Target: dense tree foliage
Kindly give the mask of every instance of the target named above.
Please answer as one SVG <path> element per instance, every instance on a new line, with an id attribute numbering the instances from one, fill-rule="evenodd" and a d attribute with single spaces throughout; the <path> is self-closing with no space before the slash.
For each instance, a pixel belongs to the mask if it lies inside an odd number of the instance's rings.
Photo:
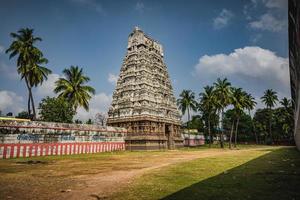
<path id="1" fill-rule="evenodd" d="M 76 113 L 73 107 L 69 102 L 62 98 L 54 98 L 47 97 L 43 99 L 39 105 L 39 108 L 40 112 L 39 112 L 41 120 L 51 122 L 57 122 L 72 123 L 73 117 Z"/>
<path id="2" fill-rule="evenodd" d="M 196 129 L 200 132 L 203 132 L 204 128 L 204 125 L 202 117 L 199 115 L 194 115 L 193 117 L 192 115 L 192 119 L 189 122 L 189 128 L 192 129 Z M 188 128 L 187 123 L 186 123 L 182 126 L 184 126 L 184 128 Z"/>
<path id="3" fill-rule="evenodd" d="M 269 119 L 269 138 L 272 142 L 274 139 L 272 133 L 272 122 L 273 112 L 272 108 L 276 105 L 277 101 L 278 101 L 277 92 L 276 92 L 271 89 L 269 89 L 265 91 L 263 96 L 261 98 L 262 102 L 266 105 L 267 110 L 268 108 L 269 115 L 268 113 Z"/>
<path id="4" fill-rule="evenodd" d="M 238 135 L 237 136 L 237 141 L 243 142 L 250 141 L 255 141 L 255 136 L 253 133 L 252 121 L 251 116 L 247 114 L 243 111 L 241 111 L 239 115 L 239 125 L 237 128 Z M 234 109 L 230 109 L 226 111 L 224 115 L 223 127 L 227 134 L 229 136 L 232 129 L 232 119 L 236 118 L 236 112 Z"/>
<path id="5" fill-rule="evenodd" d="M 264 143 L 268 144 L 284 142 L 287 143 L 292 143 L 293 139 L 293 112 L 291 100 L 284 98 L 280 101 L 280 107 L 273 108 L 277 105 L 278 100 L 277 93 L 271 89 L 266 90 L 261 98 L 262 103 L 266 105 L 266 109 L 257 109 L 253 117 L 250 114 L 255 107 L 256 103 L 255 98 L 241 88 L 233 87 L 229 81 L 226 79 L 219 79 L 211 86 L 205 86 L 204 91 L 199 94 L 199 100 L 198 104 L 193 101 L 193 105 L 197 105 L 199 114 L 198 112 L 194 117 L 185 124 L 204 132 L 207 136 L 209 144 L 213 143 L 212 138 L 216 136 L 220 138 L 221 147 L 223 147 L 223 132 L 229 139 L 229 148 L 234 140 L 234 147 L 236 147 L 237 142 L 249 142 Z M 195 99 L 194 98 L 193 92 L 184 90 L 182 94 L 193 94 L 187 98 L 181 98 L 177 101 L 183 115 L 187 109 L 187 102 L 191 102 L 183 99 Z"/>
<path id="6" fill-rule="evenodd" d="M 220 122 L 221 126 L 223 121 L 224 115 L 224 110 L 231 102 L 232 91 L 231 90 L 231 84 L 226 78 L 222 79 L 218 78 L 216 82 L 214 84 L 215 90 L 216 102 L 215 106 L 218 113 L 222 115 L 220 117 L 221 123 Z M 224 136 L 223 138 L 224 131 L 223 127 L 220 127 L 221 133 L 220 138 L 220 142 L 221 148 L 224 148 Z"/>
<path id="7" fill-rule="evenodd" d="M 30 116 L 28 112 L 27 111 L 23 111 L 19 113 L 18 114 L 16 117 L 16 118 L 29 119 L 30 119 Z"/>
<path id="8" fill-rule="evenodd" d="M 258 109 L 255 114 L 254 117 L 255 130 L 258 136 L 258 139 L 260 143 L 265 143 L 270 144 L 274 142 L 275 143 L 293 143 L 293 117 L 292 108 L 291 106 L 287 108 L 283 107 L 279 107 L 274 109 L 273 108 L 271 113 L 269 109 Z M 271 118 L 272 134 L 273 135 L 270 134 L 269 129 L 270 120 Z"/>

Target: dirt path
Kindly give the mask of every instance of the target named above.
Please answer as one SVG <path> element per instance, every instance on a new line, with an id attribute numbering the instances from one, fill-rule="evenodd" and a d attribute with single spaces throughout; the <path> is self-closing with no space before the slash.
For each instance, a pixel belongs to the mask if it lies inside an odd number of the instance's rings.
<path id="1" fill-rule="evenodd" d="M 128 184 L 130 184 L 134 179 L 151 170 L 156 169 L 170 165 L 190 161 L 195 159 L 219 156 L 228 154 L 232 155 L 233 154 L 239 153 L 242 151 L 252 151 L 258 149 L 240 150 L 229 150 L 223 151 L 212 149 L 213 150 L 199 151 L 190 151 L 177 153 L 176 151 L 169 153 L 166 155 L 154 157 L 150 159 L 143 159 L 143 163 L 135 164 L 136 161 L 132 160 L 134 168 L 131 165 L 131 169 L 117 170 L 111 170 L 107 172 L 102 172 L 98 174 L 78 176 L 74 177 L 79 182 L 83 182 L 86 184 L 77 187 L 68 192 L 62 194 L 61 199 L 73 199 L 77 200 L 86 199 L 108 199 L 111 194 L 121 189 Z M 129 159 L 129 163 L 131 162 Z"/>

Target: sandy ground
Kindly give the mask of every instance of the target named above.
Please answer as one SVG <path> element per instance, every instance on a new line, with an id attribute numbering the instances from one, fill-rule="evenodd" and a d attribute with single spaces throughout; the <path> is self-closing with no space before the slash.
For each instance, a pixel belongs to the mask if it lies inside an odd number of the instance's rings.
<path id="1" fill-rule="evenodd" d="M 166 166 L 189 161 L 196 159 L 210 157 L 219 156 L 227 154 L 233 154 L 238 153 L 242 151 L 251 151 L 255 149 L 247 150 L 238 150 L 225 151 L 215 150 L 211 149 L 213 150 L 182 152 L 179 154 L 175 151 L 166 155 L 158 155 L 157 158 L 148 159 L 144 159 L 142 165 L 138 164 L 137 163 L 136 168 L 132 168 L 128 170 L 117 170 L 105 171 L 97 174 L 89 175 L 82 175 L 74 177 L 80 182 L 84 182 L 84 186 L 80 186 L 73 189 L 62 194 L 58 199 L 73 199 L 77 200 L 86 199 L 109 199 L 110 195 L 115 192 L 120 190 L 126 185 L 131 183 L 134 179 L 151 170 L 161 168 Z"/>

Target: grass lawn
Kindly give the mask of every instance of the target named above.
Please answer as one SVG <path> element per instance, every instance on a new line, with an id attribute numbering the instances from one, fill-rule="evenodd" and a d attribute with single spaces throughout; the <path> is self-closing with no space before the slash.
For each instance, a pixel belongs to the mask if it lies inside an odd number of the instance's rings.
<path id="1" fill-rule="evenodd" d="M 130 185 L 121 192 L 114 194 L 114 199 L 161 199 L 165 200 L 188 199 L 209 199 L 213 200 L 220 199 L 268 199 L 272 200 L 276 199 L 280 200 L 287 199 L 300 199 L 300 153 L 294 148 L 288 148 L 272 149 L 273 148 L 251 151 L 247 151 L 232 155 L 209 157 L 154 170 L 147 174 L 137 179 L 134 184 Z"/>
<path id="2" fill-rule="evenodd" d="M 53 157 L 43 157 L 20 159 L 0 160 L 0 199 L 100 199 L 104 197 L 108 199 L 166 199 L 252 199 L 300 199 L 300 153 L 294 148 L 287 148 L 264 146 L 239 146 L 240 150 L 233 150 L 203 147 L 199 148 L 186 148 L 176 151 L 130 152 L 119 152 Z M 32 164 L 30 160 L 39 162 Z"/>

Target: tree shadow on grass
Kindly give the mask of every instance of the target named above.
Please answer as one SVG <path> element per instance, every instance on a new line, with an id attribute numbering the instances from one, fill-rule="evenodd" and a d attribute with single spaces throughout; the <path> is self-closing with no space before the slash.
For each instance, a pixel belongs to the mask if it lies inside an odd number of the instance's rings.
<path id="1" fill-rule="evenodd" d="M 274 150 L 269 153 L 223 173 L 205 180 L 198 182 L 161 199 L 164 200 L 180 200 L 184 199 L 189 200 L 200 199 L 211 200 L 226 199 L 230 200 L 237 199 L 242 199 L 285 200 L 283 199 L 295 200 L 300 199 L 300 153 L 294 148 L 286 148 Z"/>

